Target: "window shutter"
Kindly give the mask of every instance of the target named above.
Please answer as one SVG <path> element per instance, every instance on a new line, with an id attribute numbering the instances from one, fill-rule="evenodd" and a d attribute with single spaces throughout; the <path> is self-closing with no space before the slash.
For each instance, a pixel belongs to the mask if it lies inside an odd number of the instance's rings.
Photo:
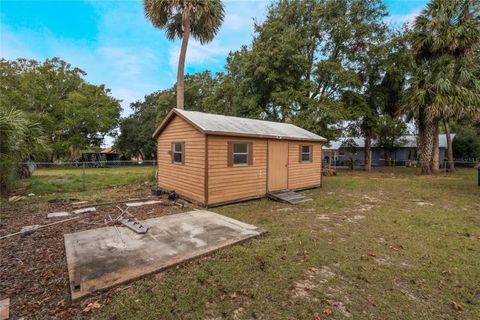
<path id="1" fill-rule="evenodd" d="M 253 163 L 253 144 L 254 143 L 250 142 L 248 144 L 248 165 L 252 165 Z"/>
<path id="2" fill-rule="evenodd" d="M 299 161 L 301 164 L 302 160 L 302 145 L 301 144 L 297 147 L 299 147 Z"/>
<path id="3" fill-rule="evenodd" d="M 172 163 L 174 163 L 174 144 L 172 141 L 171 146 L 170 154 L 171 162 Z"/>
<path id="4" fill-rule="evenodd" d="M 233 166 L 233 144 L 232 142 L 228 142 L 227 153 L 227 162 L 229 167 Z"/>
<path id="5" fill-rule="evenodd" d="M 313 162 L 313 144 L 311 144 L 310 147 L 310 162 Z"/>
<path id="6" fill-rule="evenodd" d="M 185 142 L 182 142 L 181 145 L 181 152 L 182 150 L 181 159 L 181 163 L 184 164 L 185 164 Z"/>

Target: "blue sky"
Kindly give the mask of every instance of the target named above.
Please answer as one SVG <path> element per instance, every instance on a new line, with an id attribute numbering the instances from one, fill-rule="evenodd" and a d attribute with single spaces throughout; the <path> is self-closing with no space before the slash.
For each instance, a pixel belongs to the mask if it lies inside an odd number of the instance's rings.
<path id="1" fill-rule="evenodd" d="M 122 99 L 123 115 L 130 114 L 129 104 L 156 90 L 168 88 L 174 84 L 176 77 L 176 65 L 180 45 L 179 41 L 170 42 L 166 39 L 163 31 L 154 28 L 144 16 L 142 0 L 75 0 L 53 1 L 33 0 L 29 1 L 17 0 L 0 0 L 0 56 L 7 59 L 14 59 L 20 57 L 42 60 L 57 56 L 87 72 L 86 79 L 95 84 L 103 84 L 112 89 L 112 93 L 117 99 Z M 223 69 L 228 52 L 239 49 L 242 44 L 250 44 L 253 30 L 253 19 L 260 21 L 264 18 L 269 1 L 238 0 L 234 1 L 226 0 L 226 18 L 219 33 L 213 42 L 203 46 L 194 41 L 190 41 L 187 55 L 186 72 L 194 72 L 206 70 L 219 71 Z M 427 0 L 387 0 L 390 14 L 389 20 L 394 26 L 412 20 L 426 4 Z"/>

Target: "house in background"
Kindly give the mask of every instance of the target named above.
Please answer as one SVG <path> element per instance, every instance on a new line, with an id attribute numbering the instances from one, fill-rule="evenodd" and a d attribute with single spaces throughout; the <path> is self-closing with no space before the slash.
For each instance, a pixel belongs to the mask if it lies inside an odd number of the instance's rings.
<path id="1" fill-rule="evenodd" d="M 112 147 L 108 147 L 98 152 L 83 152 L 80 159 L 81 162 L 87 162 L 92 164 L 99 163 L 105 163 L 116 162 L 119 160 L 120 154 L 114 151 Z"/>
<path id="2" fill-rule="evenodd" d="M 347 137 L 331 141 L 323 147 L 323 165 L 332 165 L 345 166 L 353 160 L 355 166 L 364 166 L 365 147 L 364 142 L 364 138 L 356 138 Z M 413 135 L 406 135 L 399 139 L 402 143 L 395 151 L 390 152 L 390 159 L 386 156 L 388 152 L 377 146 L 377 142 L 374 138 L 372 142 L 371 154 L 372 166 L 380 166 L 389 165 L 389 159 L 398 166 L 416 165 L 418 159 L 417 146 L 417 136 Z M 439 148 L 440 164 L 443 164 L 446 159 L 448 146 L 445 134 L 439 134 Z M 453 140 L 456 134 L 451 134 Z M 352 144 L 357 147 L 351 147 Z"/>
<path id="3" fill-rule="evenodd" d="M 212 206 L 261 197 L 270 192 L 289 189 L 296 190 L 319 187 L 321 182 L 322 145 L 327 139 L 291 124 L 281 123 L 174 109 L 164 119 L 153 135 L 157 142 L 158 151 L 157 156 L 158 161 L 157 182 L 159 188 L 168 191 L 174 191 L 185 199 L 207 206 Z"/>

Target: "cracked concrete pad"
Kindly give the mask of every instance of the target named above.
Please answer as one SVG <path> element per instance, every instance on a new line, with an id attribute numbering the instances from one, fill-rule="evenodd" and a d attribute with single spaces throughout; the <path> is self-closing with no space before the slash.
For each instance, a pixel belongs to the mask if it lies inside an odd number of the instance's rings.
<path id="1" fill-rule="evenodd" d="M 172 266 L 232 244 L 260 235 L 266 231 L 254 226 L 205 210 L 193 211 L 140 221 L 144 225 L 150 227 L 149 231 L 145 234 L 138 234 L 124 227 L 107 227 L 95 229 L 64 235 L 67 262 L 69 275 L 72 300 L 78 299 L 95 291 L 108 288 Z"/>

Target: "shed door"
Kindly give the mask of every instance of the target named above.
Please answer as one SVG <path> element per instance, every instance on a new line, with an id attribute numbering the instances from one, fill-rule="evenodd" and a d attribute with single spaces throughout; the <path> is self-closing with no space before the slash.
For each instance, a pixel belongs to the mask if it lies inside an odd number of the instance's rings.
<path id="1" fill-rule="evenodd" d="M 287 189 L 288 169 L 288 141 L 274 140 L 268 140 L 268 191 L 273 191 Z"/>

